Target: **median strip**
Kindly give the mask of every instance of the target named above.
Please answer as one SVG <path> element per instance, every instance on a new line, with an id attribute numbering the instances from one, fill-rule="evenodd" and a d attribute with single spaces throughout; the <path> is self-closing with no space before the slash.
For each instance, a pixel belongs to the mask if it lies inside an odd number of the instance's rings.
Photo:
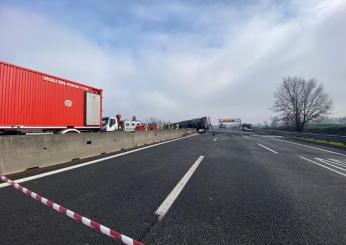
<path id="1" fill-rule="evenodd" d="M 147 146 L 117 154 L 91 161 L 76 165 L 56 170 L 36 175 L 16 180 L 15 181 L 16 183 L 20 183 L 52 175 L 67 171 L 86 166 L 97 163 L 103 161 L 115 158 L 129 154 L 143 150 L 155 147 L 161 145 L 176 141 L 183 139 L 184 139 L 198 135 L 199 134 L 193 134 L 187 136 L 175 139 L 170 140 L 163 142 Z M 10 185 L 7 183 L 2 183 L 4 184 L 0 184 L 0 188 L 1 188 L 5 187 Z"/>

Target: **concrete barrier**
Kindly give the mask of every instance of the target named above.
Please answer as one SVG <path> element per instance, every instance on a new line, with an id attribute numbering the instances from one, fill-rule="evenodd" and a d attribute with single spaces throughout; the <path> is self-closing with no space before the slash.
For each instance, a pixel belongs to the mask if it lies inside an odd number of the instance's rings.
<path id="1" fill-rule="evenodd" d="M 177 138 L 193 133 L 193 130 L 183 129 L 178 130 L 167 130 L 136 132 L 124 132 L 120 131 L 104 133 L 86 133 L 76 134 L 54 135 L 8 136 L 10 137 L 0 137 L 0 174 L 10 174 L 24 171 L 31 168 L 48 166 L 66 162 L 76 159 L 80 159 L 98 155 L 104 153 L 110 153 L 145 145 Z"/>

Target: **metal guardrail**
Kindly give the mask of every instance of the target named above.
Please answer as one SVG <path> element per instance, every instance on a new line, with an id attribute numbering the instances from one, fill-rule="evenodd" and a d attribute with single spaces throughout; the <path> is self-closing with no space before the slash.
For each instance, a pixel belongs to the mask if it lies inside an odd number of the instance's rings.
<path id="1" fill-rule="evenodd" d="M 290 132 L 286 131 L 274 130 L 258 129 L 254 129 L 255 132 L 259 133 L 263 133 L 288 137 L 296 137 L 307 138 L 317 140 L 331 141 L 335 142 L 342 143 L 345 145 L 346 145 L 346 136 L 334 135 L 319 134 L 307 133 Z"/>

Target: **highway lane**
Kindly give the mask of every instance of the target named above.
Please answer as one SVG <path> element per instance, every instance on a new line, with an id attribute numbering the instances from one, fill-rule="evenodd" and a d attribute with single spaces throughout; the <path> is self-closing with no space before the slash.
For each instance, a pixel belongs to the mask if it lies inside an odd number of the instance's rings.
<path id="1" fill-rule="evenodd" d="M 95 164 L 35 180 L 23 183 L 24 186 L 72 210 L 121 232 L 131 237 L 139 239 L 144 235 L 153 222 L 157 222 L 157 217 L 154 213 L 162 201 L 198 157 L 205 152 L 212 139 L 210 135 L 205 137 L 195 137 L 184 139 Z M 0 189 L 0 212 L 1 222 L 0 231 L 4 244 L 21 244 L 25 241 L 38 244 L 115 244 L 112 240 L 62 216 L 31 199 L 7 187 Z"/>
<path id="2" fill-rule="evenodd" d="M 205 134 L 155 147 L 85 167 L 35 180 L 23 184 L 63 205 L 134 238 L 142 240 L 147 244 L 266 244 L 270 243 L 313 244 L 343 244 L 346 239 L 346 177 L 300 158 L 301 155 L 316 162 L 316 158 L 346 160 L 344 156 L 292 144 L 267 137 L 261 137 L 239 132 L 230 132 L 216 135 Z M 25 243 L 46 244 L 115 244 L 112 240 L 62 216 L 6 186 L 0 190 L 0 208 L 2 243 L 7 244 L 21 244 Z M 195 162 L 202 154 L 204 157 L 162 220 L 158 222 L 158 217 L 155 212 L 177 184 Z M 277 154 L 263 147 L 274 150 Z"/>
<path id="3" fill-rule="evenodd" d="M 150 243 L 163 244 L 173 244 L 170 240 L 174 241 L 178 244 L 273 244 L 285 243 L 296 244 L 343 244 L 346 238 L 345 228 L 346 223 L 345 210 L 346 199 L 345 195 L 346 179 L 322 169 L 318 169 L 296 157 L 288 158 L 287 154 L 282 154 L 281 150 L 289 148 L 291 144 L 283 145 L 277 149 L 279 155 L 257 146 L 258 141 L 267 145 L 273 140 L 268 138 L 260 139 L 249 136 L 245 138 L 235 133 L 233 137 L 218 137 L 218 143 L 207 152 L 207 157 L 163 222 L 156 225 L 153 233 L 149 239 Z M 290 152 L 303 153 L 298 150 Z"/>

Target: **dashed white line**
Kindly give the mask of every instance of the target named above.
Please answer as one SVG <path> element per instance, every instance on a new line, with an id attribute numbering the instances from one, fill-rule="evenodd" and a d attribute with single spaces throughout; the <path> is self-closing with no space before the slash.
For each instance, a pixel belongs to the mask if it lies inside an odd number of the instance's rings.
<path id="1" fill-rule="evenodd" d="M 13 181 L 16 183 L 20 183 L 25 182 L 36 179 L 52 175 L 67 171 L 78 168 L 82 167 L 96 163 L 110 159 L 115 158 L 132 153 L 146 149 L 165 144 L 183 139 L 198 135 L 199 134 L 193 134 L 187 136 L 159 143 L 132 150 L 114 155 L 106 157 L 91 161 L 76 165 L 56 170 L 36 175 L 20 179 Z M 7 183 L 2 183 L 1 185 L 0 183 L 0 188 L 6 187 L 10 185 Z"/>
<path id="2" fill-rule="evenodd" d="M 161 221 L 164 217 L 172 205 L 183 189 L 197 168 L 204 158 L 204 156 L 200 156 L 186 173 L 174 188 L 164 201 L 156 211 L 155 214 L 159 216 L 157 219 Z"/>
<path id="3" fill-rule="evenodd" d="M 250 139 L 250 137 L 248 136 L 243 135 L 242 137 L 245 139 Z"/>
<path id="4" fill-rule="evenodd" d="M 269 150 L 270 151 L 275 154 L 277 154 L 279 153 L 271 149 L 270 148 L 258 143 L 257 144 L 265 149 Z"/>
<path id="5" fill-rule="evenodd" d="M 311 146 L 298 143 L 289 141 L 276 138 L 273 138 L 273 139 L 281 141 L 288 143 L 294 144 L 296 145 L 303 146 L 305 147 L 314 149 L 326 152 L 335 154 L 343 156 L 346 156 L 346 155 L 341 153 L 328 150 L 316 147 Z"/>
<path id="6" fill-rule="evenodd" d="M 343 173 L 331 168 L 324 165 L 316 162 L 307 158 L 303 157 L 304 156 L 299 156 L 299 158 L 303 159 L 311 163 L 313 163 L 329 170 L 337 173 L 343 176 L 346 176 L 346 174 Z"/>
<path id="7" fill-rule="evenodd" d="M 216 142 L 218 138 L 217 137 L 213 139 L 213 142 Z"/>

